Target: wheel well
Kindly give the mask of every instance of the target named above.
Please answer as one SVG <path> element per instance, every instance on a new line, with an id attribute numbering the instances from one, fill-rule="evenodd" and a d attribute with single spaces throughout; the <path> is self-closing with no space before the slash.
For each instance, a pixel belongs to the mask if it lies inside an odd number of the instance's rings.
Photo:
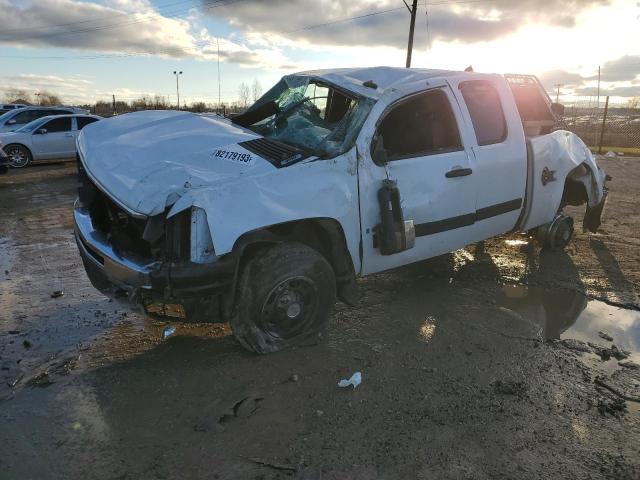
<path id="1" fill-rule="evenodd" d="M 564 188 L 561 203 L 561 208 L 567 205 L 578 206 L 588 202 L 588 196 L 585 186 L 580 178 L 590 174 L 590 170 L 587 165 L 582 164 L 570 171 L 565 180 Z"/>
<path id="2" fill-rule="evenodd" d="M 317 251 L 325 257 L 334 270 L 338 291 L 341 298 L 348 303 L 355 303 L 357 295 L 354 266 L 346 242 L 345 234 L 339 222 L 330 218 L 315 218 L 288 222 L 267 227 L 244 234 L 236 242 L 233 249 L 233 253 L 237 259 L 237 264 L 233 284 L 233 296 L 235 296 L 237 281 L 240 272 L 248 260 L 255 255 L 259 255 L 261 251 L 273 244 L 290 241 L 304 244 Z"/>
<path id="3" fill-rule="evenodd" d="M 6 145 L 1 148 L 4 150 L 8 148 L 8 147 L 15 146 L 19 146 L 27 150 L 32 159 L 33 157 L 33 156 L 32 152 L 29 147 L 23 144 L 14 142 Z"/>

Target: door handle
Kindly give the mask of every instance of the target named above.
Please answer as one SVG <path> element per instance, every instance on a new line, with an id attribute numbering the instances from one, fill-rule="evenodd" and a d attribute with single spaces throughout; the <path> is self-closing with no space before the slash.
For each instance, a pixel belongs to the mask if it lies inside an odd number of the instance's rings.
<path id="1" fill-rule="evenodd" d="M 451 178 L 467 176 L 472 174 L 472 169 L 470 168 L 455 168 L 445 173 L 446 178 Z"/>
<path id="2" fill-rule="evenodd" d="M 73 134 L 72 133 L 69 133 L 65 134 L 65 137 L 73 137 Z"/>

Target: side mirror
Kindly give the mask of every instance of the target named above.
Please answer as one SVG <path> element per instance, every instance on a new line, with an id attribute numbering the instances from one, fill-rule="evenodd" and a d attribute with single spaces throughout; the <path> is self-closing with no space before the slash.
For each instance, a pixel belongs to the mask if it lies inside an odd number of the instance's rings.
<path id="1" fill-rule="evenodd" d="M 559 103 L 552 103 L 551 105 L 551 109 L 554 114 L 555 115 L 559 117 L 559 116 L 563 116 L 565 112 L 565 106 Z"/>
<path id="2" fill-rule="evenodd" d="M 388 161 L 388 155 L 387 151 L 384 147 L 384 143 L 383 136 L 380 134 L 376 136 L 374 145 L 372 153 L 372 159 L 375 164 L 379 166 L 385 165 Z"/>
<path id="3" fill-rule="evenodd" d="M 16 124 L 16 120 L 15 119 L 11 119 L 6 122 L 7 125 L 12 125 Z"/>
<path id="4" fill-rule="evenodd" d="M 43 135 L 47 133 L 47 129 L 43 128 L 40 128 L 35 131 L 36 134 L 40 134 Z"/>

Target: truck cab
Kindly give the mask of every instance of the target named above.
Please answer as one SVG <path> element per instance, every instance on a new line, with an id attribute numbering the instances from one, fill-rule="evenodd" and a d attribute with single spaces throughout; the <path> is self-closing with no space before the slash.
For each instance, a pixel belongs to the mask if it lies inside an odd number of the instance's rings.
<path id="1" fill-rule="evenodd" d="M 80 190 L 74 213 L 76 238 L 89 278 L 98 289 L 149 311 L 156 303 L 180 305 L 187 320 L 229 321 L 236 338 L 248 349 L 263 354 L 289 347 L 323 331 L 336 297 L 353 304 L 357 302 L 357 277 L 430 258 L 509 231 L 534 232 L 547 248 L 564 248 L 573 234 L 573 220 L 562 213 L 563 205 L 586 203 L 585 228 L 596 231 L 606 196 L 605 177 L 587 148 L 573 133 L 552 130 L 544 122 L 555 118 L 552 105 L 530 85 L 494 74 L 378 67 L 305 72 L 285 77 L 244 113 L 231 119 L 179 112 L 140 112 L 105 120 L 84 130 L 78 139 Z M 531 119 L 527 101 L 542 105 L 542 120 Z"/>

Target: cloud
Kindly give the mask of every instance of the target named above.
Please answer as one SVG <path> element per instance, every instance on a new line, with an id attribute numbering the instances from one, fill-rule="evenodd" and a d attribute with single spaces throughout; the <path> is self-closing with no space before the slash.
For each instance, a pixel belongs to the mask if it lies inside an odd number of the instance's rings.
<path id="1" fill-rule="evenodd" d="M 54 47 L 134 55 L 140 54 L 179 58 L 216 59 L 217 51 L 214 40 L 205 29 L 193 32 L 191 18 L 169 18 L 158 13 L 148 0 L 107 0 L 103 5 L 75 0 L 0 0 L 0 10 L 5 18 L 12 18 L 11 24 L 19 27 L 0 30 L 0 43 L 16 47 Z M 241 65 L 255 67 L 266 66 L 278 68 L 287 61 L 278 49 L 269 47 L 253 49 L 246 45 L 225 40 L 221 42 L 221 61 L 232 61 Z M 192 16 L 192 12 L 185 13 Z"/>
<path id="2" fill-rule="evenodd" d="M 226 20 L 235 26 L 249 32 L 259 32 L 266 35 L 277 35 L 290 41 L 326 45 L 373 46 L 404 47 L 407 43 L 409 16 L 407 10 L 395 0 L 364 0 L 347 2 L 339 0 L 248 0 L 236 5 L 230 5 L 208 10 L 209 15 Z M 429 28 L 431 40 L 457 41 L 466 42 L 489 41 L 512 33 L 528 22 L 539 22 L 557 26 L 570 27 L 574 25 L 576 16 L 582 11 L 596 5 L 608 4 L 608 0 L 511 0 L 495 0 L 491 2 L 463 3 L 432 2 L 432 6 L 427 6 L 429 13 Z M 425 9 L 424 4 L 418 13 L 417 23 L 424 26 L 416 29 L 416 44 L 427 43 Z M 348 22 L 340 21 L 347 18 L 390 9 L 394 10 L 384 14 L 369 16 Z M 319 28 L 306 28 L 311 24 L 339 22 Z M 208 0 L 200 0 L 204 8 Z"/>
<path id="3" fill-rule="evenodd" d="M 79 76 L 68 76 L 62 77 L 54 75 L 20 74 L 0 77 L 0 98 L 5 93 L 17 86 L 31 94 L 42 91 L 47 91 L 60 96 L 63 101 L 67 103 L 83 103 L 90 99 L 85 92 L 93 87 L 93 82 Z"/>
<path id="4" fill-rule="evenodd" d="M 640 55 L 633 56 L 627 55 L 611 61 L 604 63 L 601 68 L 601 82 L 633 81 L 640 73 Z M 588 78 L 593 79 L 597 79 L 597 75 Z"/>
<path id="5" fill-rule="evenodd" d="M 586 78 L 579 74 L 570 72 L 563 70 L 550 70 L 538 75 L 539 80 L 548 91 L 554 89 L 556 84 L 561 84 L 565 87 L 571 88 L 572 87 L 577 87 L 581 85 L 585 82 Z"/>
<path id="6" fill-rule="evenodd" d="M 633 97 L 640 96 L 640 85 L 634 85 L 630 86 L 625 86 L 610 88 L 600 88 L 600 97 L 608 96 L 617 97 Z M 597 87 L 584 87 L 582 88 L 575 89 L 574 94 L 584 96 L 593 96 L 597 95 Z"/>

